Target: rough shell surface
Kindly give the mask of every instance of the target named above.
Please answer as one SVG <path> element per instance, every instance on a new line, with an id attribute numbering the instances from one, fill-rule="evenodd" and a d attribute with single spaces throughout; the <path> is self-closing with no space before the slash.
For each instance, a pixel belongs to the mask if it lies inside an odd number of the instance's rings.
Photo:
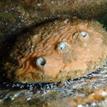
<path id="1" fill-rule="evenodd" d="M 12 80 L 24 82 L 32 82 L 37 81 L 41 82 L 58 81 L 62 81 L 70 78 L 74 78 L 82 76 L 87 73 L 101 66 L 105 60 L 107 56 L 107 41 L 104 41 L 107 39 L 106 32 L 101 26 L 99 23 L 92 21 L 85 21 L 77 20 L 73 21 L 69 20 L 66 23 L 66 20 L 60 20 L 58 21 L 54 21 L 40 26 L 34 29 L 32 34 L 28 33 L 19 36 L 16 40 L 15 44 L 10 47 L 11 50 L 8 55 L 7 60 L 5 57 L 3 64 L 4 68 L 3 68 L 6 72 L 7 73 L 7 77 Z"/>

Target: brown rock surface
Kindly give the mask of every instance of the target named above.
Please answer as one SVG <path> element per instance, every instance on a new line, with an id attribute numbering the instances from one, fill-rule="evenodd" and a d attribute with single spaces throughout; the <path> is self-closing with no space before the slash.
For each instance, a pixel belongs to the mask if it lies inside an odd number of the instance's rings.
<path id="1" fill-rule="evenodd" d="M 29 27 L 35 24 L 43 22 L 43 21 L 51 19 L 51 20 L 60 17 L 60 18 L 67 17 L 77 17 L 86 19 L 86 18 L 90 19 L 91 18 L 100 18 L 107 14 L 107 0 L 70 0 L 5 0 L 7 1 L 1 0 L 0 3 L 0 43 L 9 35 L 13 36 L 12 35 L 20 32 L 24 29 Z"/>

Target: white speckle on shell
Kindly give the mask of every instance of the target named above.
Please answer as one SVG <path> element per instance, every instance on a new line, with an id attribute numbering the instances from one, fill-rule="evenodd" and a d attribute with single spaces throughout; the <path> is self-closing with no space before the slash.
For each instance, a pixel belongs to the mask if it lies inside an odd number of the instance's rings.
<path id="1" fill-rule="evenodd" d="M 83 105 L 79 105 L 76 107 L 83 107 Z"/>
<path id="2" fill-rule="evenodd" d="M 94 101 L 91 105 L 94 107 L 96 107 L 96 103 Z"/>
<path id="3" fill-rule="evenodd" d="M 33 98 L 29 97 L 28 96 L 27 101 L 29 101 Z"/>
<path id="4" fill-rule="evenodd" d="M 37 3 L 37 5 L 39 8 L 42 4 L 41 3 Z"/>
<path id="5" fill-rule="evenodd" d="M 100 94 L 104 97 L 106 97 L 107 96 L 107 92 L 104 91 Z"/>
<path id="6" fill-rule="evenodd" d="M 54 4 L 54 1 L 51 1 L 51 4 Z"/>
<path id="7" fill-rule="evenodd" d="M 67 24 L 69 21 L 69 19 L 65 19 L 64 22 L 64 24 Z"/>

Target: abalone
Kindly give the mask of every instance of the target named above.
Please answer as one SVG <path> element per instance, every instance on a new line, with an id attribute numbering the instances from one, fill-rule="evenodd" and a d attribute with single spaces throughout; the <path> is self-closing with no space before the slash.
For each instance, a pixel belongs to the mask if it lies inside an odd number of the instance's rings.
<path id="1" fill-rule="evenodd" d="M 3 63 L 3 70 L 6 72 L 7 76 L 10 80 L 24 82 L 48 82 L 63 81 L 71 78 L 72 79 L 82 76 L 102 66 L 105 61 L 107 57 L 107 34 L 103 27 L 97 22 L 95 21 L 84 20 L 84 21 L 77 19 L 72 20 L 68 19 L 65 20 L 61 19 L 62 20 L 58 20 L 44 24 L 34 28 L 31 33 L 29 32 L 25 33 L 21 35 L 18 35 L 14 44 L 10 47 L 10 51 L 6 58 L 5 57 L 2 63 Z"/>

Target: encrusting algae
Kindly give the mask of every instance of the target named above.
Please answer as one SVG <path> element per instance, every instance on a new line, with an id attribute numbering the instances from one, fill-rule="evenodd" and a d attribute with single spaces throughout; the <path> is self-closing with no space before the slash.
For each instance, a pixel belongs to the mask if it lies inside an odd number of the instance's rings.
<path id="1" fill-rule="evenodd" d="M 100 67 L 105 61 L 107 57 L 107 34 L 106 32 L 98 22 L 92 21 L 84 21 L 75 19 L 71 21 L 70 19 L 65 19 L 67 20 L 60 19 L 62 20 L 58 20 L 48 23 L 46 23 L 37 27 L 32 30 L 33 34 L 27 33 L 18 36 L 15 43 L 11 48 L 11 50 L 8 56 L 3 63 L 3 68 L 6 72 L 8 78 L 15 81 L 26 82 L 43 82 L 62 81 L 68 79 L 73 79 L 84 75 Z"/>

